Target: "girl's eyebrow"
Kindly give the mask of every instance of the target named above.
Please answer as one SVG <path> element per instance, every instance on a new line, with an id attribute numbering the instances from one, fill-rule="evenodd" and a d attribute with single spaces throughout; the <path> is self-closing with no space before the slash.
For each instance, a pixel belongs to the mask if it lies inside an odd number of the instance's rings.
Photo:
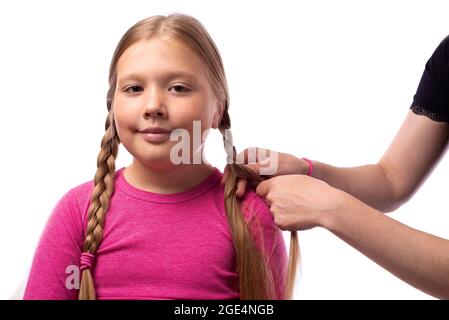
<path id="1" fill-rule="evenodd" d="M 197 82 L 198 81 L 196 76 L 189 72 L 183 71 L 170 71 L 172 72 L 167 72 L 162 75 L 158 81 L 167 81 L 174 78 L 181 77 L 186 78 L 195 82 Z M 120 76 L 118 81 L 121 82 L 134 79 L 136 80 L 143 81 L 145 80 L 145 78 L 142 74 L 136 73 L 131 73 L 129 74 L 125 74 L 124 76 Z"/>

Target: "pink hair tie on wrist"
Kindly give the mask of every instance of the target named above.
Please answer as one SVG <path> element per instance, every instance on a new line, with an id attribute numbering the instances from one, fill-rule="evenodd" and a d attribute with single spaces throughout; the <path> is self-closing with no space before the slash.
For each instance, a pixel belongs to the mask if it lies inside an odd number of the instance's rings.
<path id="1" fill-rule="evenodd" d="M 81 255 L 80 261 L 81 263 L 80 269 L 81 271 L 85 269 L 91 269 L 93 262 L 96 256 L 88 252 L 83 252 Z"/>
<path id="2" fill-rule="evenodd" d="M 313 165 L 312 161 L 306 158 L 301 158 L 309 164 L 309 166 L 307 174 L 309 176 L 311 176 L 313 171 Z"/>

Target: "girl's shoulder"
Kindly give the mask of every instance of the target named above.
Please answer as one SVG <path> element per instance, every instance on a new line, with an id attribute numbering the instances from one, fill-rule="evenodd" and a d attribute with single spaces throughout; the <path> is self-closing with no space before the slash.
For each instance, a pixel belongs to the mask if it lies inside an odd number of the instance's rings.
<path id="1" fill-rule="evenodd" d="M 94 185 L 93 180 L 87 181 L 70 188 L 60 197 L 53 209 L 50 219 L 54 223 L 60 221 L 67 222 L 66 227 L 71 227 L 78 232 L 82 232 L 84 228 L 84 224 L 89 203 L 90 196 Z"/>
<path id="2" fill-rule="evenodd" d="M 267 203 L 264 198 L 259 196 L 255 191 L 255 188 L 251 186 L 248 186 L 244 194 L 241 199 L 241 208 L 246 220 L 253 221 L 257 221 L 266 227 L 275 227 L 274 218 L 270 210 L 270 207 Z"/>
<path id="3" fill-rule="evenodd" d="M 93 180 L 86 181 L 80 184 L 76 185 L 68 190 L 64 196 L 65 197 L 74 204 L 76 203 L 80 210 L 81 211 L 82 204 L 88 200 L 89 200 L 94 187 L 94 180 L 92 179 Z"/>
<path id="4" fill-rule="evenodd" d="M 71 205 L 76 206 L 80 213 L 84 213 L 87 211 L 87 207 L 90 203 L 90 201 L 95 184 L 94 183 L 94 178 L 89 180 L 85 181 L 76 185 L 68 190 L 64 195 L 61 200 L 69 201 Z M 118 176 L 121 169 L 116 170 L 115 176 L 116 180 Z"/>

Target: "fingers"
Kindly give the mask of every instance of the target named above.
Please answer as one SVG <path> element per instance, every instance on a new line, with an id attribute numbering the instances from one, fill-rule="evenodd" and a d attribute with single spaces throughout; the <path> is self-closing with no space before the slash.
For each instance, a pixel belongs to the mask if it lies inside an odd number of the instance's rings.
<path id="1" fill-rule="evenodd" d="M 256 193 L 261 197 L 266 197 L 267 193 L 268 194 L 271 184 L 270 180 L 265 180 L 258 184 L 257 188 L 256 189 Z"/>
<path id="2" fill-rule="evenodd" d="M 236 193 L 237 197 L 242 197 L 245 192 L 247 184 L 247 180 L 245 179 L 239 179 L 237 185 L 237 189 Z"/>
<path id="3" fill-rule="evenodd" d="M 238 179 L 237 186 L 236 194 L 239 198 L 243 196 L 245 192 L 247 184 L 247 180 L 245 179 Z M 229 172 L 228 167 L 225 167 L 225 169 L 221 180 L 220 181 L 221 184 L 224 185 L 226 184 L 226 181 L 229 175 Z"/>
<path id="4" fill-rule="evenodd" d="M 262 165 L 270 164 L 270 160 L 271 150 L 261 148 L 253 147 L 251 148 L 247 148 L 238 154 L 237 159 L 237 163 L 241 163 L 243 165 L 247 168 L 260 175 L 260 170 Z M 248 183 L 246 179 L 238 179 L 236 193 L 237 197 L 242 197 L 245 193 L 246 188 Z M 225 185 L 229 175 L 229 170 L 227 165 L 224 170 L 223 175 L 220 181 L 221 185 Z M 266 175 L 267 177 L 271 177 L 271 175 Z"/>
<path id="5" fill-rule="evenodd" d="M 249 164 L 242 165 L 249 169 L 258 174 L 259 173 L 260 163 L 253 163 Z"/>

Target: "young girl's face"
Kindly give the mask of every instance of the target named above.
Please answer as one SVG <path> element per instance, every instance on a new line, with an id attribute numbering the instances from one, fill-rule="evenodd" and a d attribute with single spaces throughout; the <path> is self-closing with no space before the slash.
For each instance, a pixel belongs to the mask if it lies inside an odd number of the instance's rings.
<path id="1" fill-rule="evenodd" d="M 170 141 L 170 134 L 151 135 L 141 132 L 146 129 L 158 127 L 170 131 L 177 129 L 185 129 L 189 132 L 188 141 L 184 141 L 190 149 L 190 163 L 193 163 L 193 154 L 203 150 L 203 143 L 193 145 L 193 121 L 201 121 L 201 134 L 212 127 L 213 122 L 217 124 L 221 114 L 218 102 L 208 80 L 206 70 L 201 60 L 188 49 L 175 41 L 159 38 L 149 40 L 141 41 L 127 48 L 117 62 L 117 83 L 113 103 L 113 107 L 118 135 L 125 148 L 137 159 L 146 165 L 159 168 L 167 168 L 174 165 L 170 158 L 170 149 L 180 141 Z"/>

